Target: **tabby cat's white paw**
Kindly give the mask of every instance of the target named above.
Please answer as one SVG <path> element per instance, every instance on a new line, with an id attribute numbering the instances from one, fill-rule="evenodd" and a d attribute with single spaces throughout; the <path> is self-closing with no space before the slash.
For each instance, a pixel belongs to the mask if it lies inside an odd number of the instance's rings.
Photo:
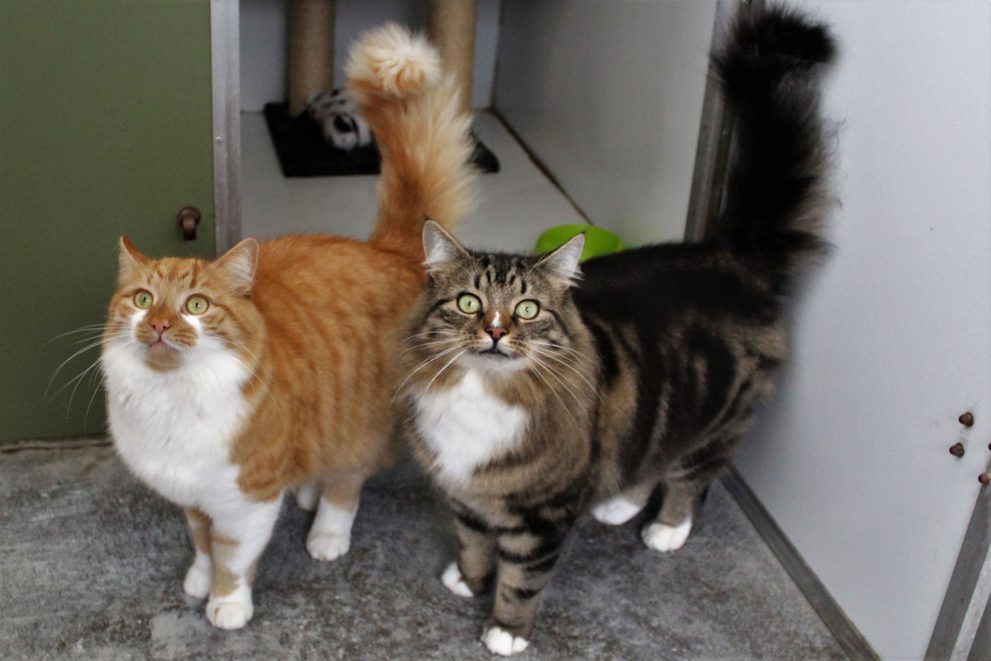
<path id="1" fill-rule="evenodd" d="M 601 503 L 592 508 L 591 513 L 596 520 L 607 525 L 622 525 L 633 519 L 641 510 L 642 506 L 635 503 L 621 496 L 618 496 Z"/>
<path id="2" fill-rule="evenodd" d="M 302 485 L 296 490 L 295 494 L 297 505 L 303 510 L 309 512 L 315 512 L 319 503 L 320 497 L 320 491 L 317 485 L 313 483 L 307 483 Z"/>
<path id="3" fill-rule="evenodd" d="M 681 548 L 687 540 L 692 527 L 692 520 L 688 519 L 677 526 L 670 526 L 659 523 L 652 523 L 643 530 L 642 537 L 644 542 L 648 548 L 663 552 L 673 551 Z"/>
<path id="4" fill-rule="evenodd" d="M 211 585 L 211 568 L 198 564 L 192 564 L 188 570 L 183 583 L 183 589 L 186 594 L 197 599 L 203 599 L 208 595 Z"/>
<path id="5" fill-rule="evenodd" d="M 482 640 L 490 652 L 504 656 L 508 656 L 522 652 L 527 648 L 529 641 L 519 636 L 515 636 L 507 631 L 497 626 L 491 626 L 483 635 Z"/>
<path id="6" fill-rule="evenodd" d="M 444 571 L 441 578 L 443 584 L 454 594 L 460 597 L 471 598 L 474 594 L 464 581 L 463 576 L 456 562 L 452 562 Z"/>
<path id="7" fill-rule="evenodd" d="M 233 630 L 243 628 L 251 618 L 253 614 L 253 606 L 249 598 L 247 601 L 219 600 L 212 599 L 207 603 L 206 612 L 207 618 L 212 625 L 220 629 Z"/>
<path id="8" fill-rule="evenodd" d="M 324 532 L 322 533 L 311 533 L 307 540 L 307 550 L 314 559 L 322 561 L 332 561 L 337 559 L 347 553 L 350 547 L 350 534 L 344 534 Z"/>

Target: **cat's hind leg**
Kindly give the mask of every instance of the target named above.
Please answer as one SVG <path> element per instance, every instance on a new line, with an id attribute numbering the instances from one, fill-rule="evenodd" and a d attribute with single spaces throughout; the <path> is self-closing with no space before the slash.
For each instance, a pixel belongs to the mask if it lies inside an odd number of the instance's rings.
<path id="1" fill-rule="evenodd" d="M 309 512 L 316 512 L 319 503 L 321 492 L 321 487 L 319 483 L 315 481 L 311 481 L 300 485 L 295 491 L 295 499 L 300 509 Z"/>
<path id="2" fill-rule="evenodd" d="M 212 562 L 210 538 L 210 531 L 212 523 L 209 517 L 200 510 L 194 508 L 184 509 L 194 547 L 194 559 L 186 574 L 183 585 L 184 592 L 188 595 L 197 599 L 205 598 L 209 594 L 212 577 Z"/>
<path id="3" fill-rule="evenodd" d="M 641 533 L 644 544 L 649 548 L 657 551 L 668 552 L 680 549 L 685 543 L 691 531 L 695 515 L 696 492 L 684 484 L 675 482 L 667 483 L 664 503 L 656 520 L 644 527 Z"/>
<path id="4" fill-rule="evenodd" d="M 206 606 L 206 615 L 211 624 L 221 629 L 238 629 L 243 627 L 253 616 L 252 585 L 258 561 L 270 538 L 279 513 L 282 498 L 280 493 L 274 500 L 258 502 L 242 497 L 239 502 L 212 509 L 210 513 L 213 523 L 210 532 L 211 550 L 213 562 L 212 581 L 209 599 Z"/>
<path id="5" fill-rule="evenodd" d="M 326 561 L 335 560 L 349 551 L 352 526 L 359 505 L 361 490 L 366 478 L 364 474 L 340 474 L 326 478 L 314 521 L 309 532 L 306 545 L 309 553 L 314 559 Z"/>
<path id="6" fill-rule="evenodd" d="M 656 482 L 646 482 L 630 488 L 611 498 L 597 504 L 591 510 L 592 517 L 602 523 L 609 525 L 621 525 L 627 523 L 643 510 L 649 499 L 652 492 L 656 486 Z"/>
<path id="7" fill-rule="evenodd" d="M 642 529 L 641 536 L 647 547 L 664 553 L 680 549 L 688 539 L 702 499 L 711 482 L 728 468 L 737 439 L 733 438 L 726 441 L 711 443 L 704 451 L 688 457 L 666 475 L 663 482 L 664 496 L 657 518 Z"/>

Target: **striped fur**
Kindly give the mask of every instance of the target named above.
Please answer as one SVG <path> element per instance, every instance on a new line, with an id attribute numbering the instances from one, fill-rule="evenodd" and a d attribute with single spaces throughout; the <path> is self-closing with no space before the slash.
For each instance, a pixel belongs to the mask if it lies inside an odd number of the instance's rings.
<path id="1" fill-rule="evenodd" d="M 138 477 L 186 511 L 197 552 L 183 587 L 190 596 L 209 597 L 205 613 L 213 625 L 228 629 L 243 627 L 253 614 L 251 586 L 255 565 L 270 536 L 284 491 L 297 488 L 301 506 L 317 510 L 306 544 L 314 559 L 333 560 L 349 550 L 351 528 L 365 479 L 393 460 L 396 450 L 390 402 L 398 382 L 399 349 L 406 318 L 424 282 L 422 229 L 426 215 L 453 226 L 467 207 L 473 172 L 467 160 L 471 149 L 467 118 L 457 114 L 458 96 L 440 77 L 437 54 L 424 41 L 393 25 L 368 34 L 352 50 L 351 84 L 362 91 L 357 100 L 379 140 L 384 160 L 379 217 L 369 243 L 325 235 L 289 236 L 262 243 L 247 238 L 216 261 L 146 257 L 125 239 L 121 242 L 119 288 L 111 301 L 102 357 L 111 430 L 119 454 Z M 206 310 L 190 308 L 194 297 L 208 301 Z M 439 129 L 437 117 L 449 122 Z"/>
<path id="2" fill-rule="evenodd" d="M 416 455 L 446 493 L 453 507 L 460 546 L 459 561 L 445 572 L 444 581 L 457 595 L 476 594 L 495 581 L 495 605 L 484 639 L 492 651 L 509 655 L 527 647 L 543 590 L 574 521 L 587 508 L 601 521 L 619 524 L 634 517 L 654 496 L 663 504 L 649 516 L 641 533 L 647 546 L 666 552 L 684 544 L 707 486 L 727 467 L 755 404 L 771 391 L 773 369 L 787 357 L 784 321 L 786 294 L 797 273 L 823 249 L 815 228 L 821 217 L 824 180 L 823 131 L 818 109 L 818 75 L 834 49 L 827 30 L 783 9 L 771 9 L 760 17 L 739 17 L 716 61 L 729 103 L 740 119 L 739 158 L 731 169 L 728 203 L 716 237 L 701 243 L 650 246 L 587 262 L 577 276 L 581 237 L 543 258 L 470 252 L 435 225 L 424 228 L 430 278 L 411 327 L 408 375 L 403 388 Z M 494 401 L 523 411 L 525 424 L 505 429 Z M 468 475 L 450 470 L 451 457 L 475 457 Z M 520 303 L 531 299 L 540 306 L 537 316 L 522 318 Z"/>

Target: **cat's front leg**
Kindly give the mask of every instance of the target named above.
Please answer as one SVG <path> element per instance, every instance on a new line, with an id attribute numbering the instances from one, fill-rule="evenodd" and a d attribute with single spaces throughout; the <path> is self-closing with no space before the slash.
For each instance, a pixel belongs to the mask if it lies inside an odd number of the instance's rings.
<path id="1" fill-rule="evenodd" d="M 197 599 L 205 598 L 209 593 L 212 580 L 212 560 L 210 534 L 212 523 L 209 517 L 200 510 L 193 508 L 184 509 L 194 547 L 194 559 L 186 574 L 183 585 L 184 592 L 188 595 Z"/>
<path id="2" fill-rule="evenodd" d="M 549 581 L 571 522 L 565 525 L 541 527 L 540 532 L 532 531 L 499 535 L 497 548 L 498 566 L 495 604 L 492 617 L 483 634 L 482 640 L 491 652 L 506 656 L 521 652 L 527 648 L 539 609 L 543 590 Z"/>
<path id="3" fill-rule="evenodd" d="M 442 576 L 442 581 L 447 588 L 457 596 L 470 598 L 487 590 L 495 571 L 495 537 L 482 519 L 462 508 L 455 506 L 455 524 L 459 547 L 458 560 L 447 567 Z"/>
<path id="4" fill-rule="evenodd" d="M 258 561 L 271 536 L 280 509 L 282 494 L 270 501 L 257 502 L 241 497 L 237 503 L 209 510 L 213 523 L 210 532 L 211 549 L 213 563 L 210 596 L 206 606 L 206 615 L 211 624 L 221 629 L 238 629 L 243 627 L 253 616 L 252 585 Z"/>

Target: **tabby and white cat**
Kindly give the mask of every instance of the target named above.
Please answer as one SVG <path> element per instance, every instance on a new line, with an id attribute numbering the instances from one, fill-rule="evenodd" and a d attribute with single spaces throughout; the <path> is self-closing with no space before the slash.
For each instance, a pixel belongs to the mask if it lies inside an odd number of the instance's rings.
<path id="1" fill-rule="evenodd" d="M 318 510 L 306 543 L 313 558 L 330 561 L 346 553 L 363 483 L 372 474 L 392 461 L 396 451 L 389 403 L 396 389 L 401 338 L 407 315 L 424 283 L 422 228 L 427 214 L 450 227 L 467 209 L 471 184 L 469 118 L 461 114 L 454 80 L 440 75 L 438 55 L 425 41 L 394 25 L 367 34 L 353 49 L 348 69 L 351 91 L 377 136 L 383 159 L 378 220 L 368 243 L 326 235 L 290 236 L 262 243 L 247 238 L 213 263 L 196 259 L 146 258 L 125 237 L 121 240 L 119 286 L 111 301 L 102 354 L 111 431 L 118 452 L 130 469 L 157 492 L 185 509 L 195 546 L 195 558 L 185 577 L 184 591 L 197 598 L 209 596 L 205 612 L 212 625 L 229 630 L 244 626 L 253 614 L 251 586 L 256 564 L 269 539 L 286 489 L 296 489 L 301 507 Z"/>
<path id="2" fill-rule="evenodd" d="M 634 518 L 656 490 L 664 495 L 658 515 L 642 529 L 642 539 L 651 550 L 674 551 L 685 543 L 707 485 L 727 467 L 754 404 L 771 390 L 773 368 L 785 358 L 786 295 L 797 274 L 824 249 L 817 227 L 822 215 L 825 172 L 823 123 L 818 109 L 821 66 L 833 59 L 834 45 L 827 28 L 781 8 L 738 18 L 716 63 L 728 102 L 739 122 L 738 157 L 730 173 L 726 209 L 715 237 L 701 243 L 656 245 L 593 260 L 579 268 L 582 236 L 543 258 L 467 251 L 439 226 L 428 224 L 424 233 L 429 277 L 410 332 L 409 374 L 402 389 L 416 456 L 446 494 L 454 511 L 460 553 L 441 578 L 454 594 L 470 598 L 496 579 L 494 611 L 482 637 L 491 652 L 509 655 L 527 648 L 542 594 L 570 528 L 586 508 L 601 522 L 619 525 Z"/>

